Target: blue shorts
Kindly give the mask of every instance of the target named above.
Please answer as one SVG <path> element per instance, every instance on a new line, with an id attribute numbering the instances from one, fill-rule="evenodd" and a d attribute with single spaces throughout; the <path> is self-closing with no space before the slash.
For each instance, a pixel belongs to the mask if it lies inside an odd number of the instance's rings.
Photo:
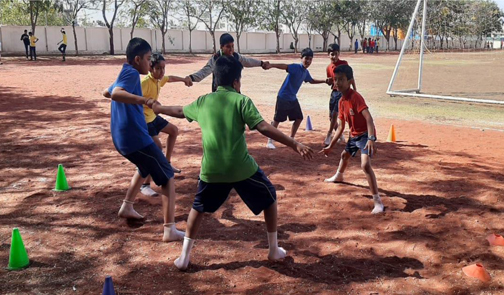
<path id="1" fill-rule="evenodd" d="M 274 187 L 261 169 L 259 168 L 257 172 L 249 178 L 245 180 L 233 183 L 207 183 L 201 180 L 198 183 L 198 190 L 192 208 L 199 212 L 207 212 L 212 213 L 216 211 L 227 199 L 232 188 L 234 188 L 240 197 L 251 211 L 256 215 L 260 214 L 264 210 L 270 207 L 276 200 L 276 191 Z"/>
<path id="2" fill-rule="evenodd" d="M 161 150 L 157 147 L 155 143 L 153 143 L 144 148 L 124 156 L 126 158 L 131 162 L 136 165 L 141 176 L 141 177 L 145 178 L 150 175 L 157 186 L 161 186 L 166 185 L 170 179 L 174 177 L 174 173 L 172 168 L 163 154 Z"/>
<path id="3" fill-rule="evenodd" d="M 156 136 L 160 133 L 160 131 L 166 127 L 169 123 L 169 122 L 160 116 L 156 116 L 156 117 L 152 122 L 148 123 L 147 122 L 148 132 L 151 137 Z"/>
<path id="4" fill-rule="evenodd" d="M 339 109 L 339 100 L 341 99 L 342 95 L 342 93 L 338 91 L 334 90 L 331 93 L 329 105 L 329 110 L 330 118 L 332 119 L 333 116 L 338 113 Z"/>
<path id="5" fill-rule="evenodd" d="M 352 155 L 352 157 L 356 157 L 355 156 L 360 149 L 361 153 L 361 154 L 365 154 L 368 155 L 368 148 L 364 149 L 367 143 L 368 139 L 368 135 L 369 134 L 365 133 L 361 135 L 356 137 L 350 137 L 345 148 L 345 152 L 346 151 Z"/>

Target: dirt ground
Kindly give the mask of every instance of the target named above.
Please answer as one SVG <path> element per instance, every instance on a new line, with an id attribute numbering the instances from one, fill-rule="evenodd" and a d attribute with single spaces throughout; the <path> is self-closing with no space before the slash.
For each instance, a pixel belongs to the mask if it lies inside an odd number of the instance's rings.
<path id="1" fill-rule="evenodd" d="M 19 271 L 0 270 L 0 294 L 101 294 L 105 276 L 112 275 L 117 294 L 504 294 L 504 247 L 489 247 L 485 237 L 491 233 L 504 234 L 504 158 L 504 107 L 472 104 L 463 104 L 397 97 L 384 95 L 398 55 L 363 56 L 344 53 L 343 57 L 354 67 L 358 89 L 367 101 L 377 127 L 379 152 L 373 162 L 386 212 L 377 216 L 370 215 L 373 203 L 357 158 L 352 160 L 344 184 L 325 184 L 323 179 L 334 174 L 343 146 L 339 145 L 328 159 L 318 155 L 313 161 L 306 161 L 284 146 L 271 151 L 265 148 L 266 139 L 257 132 L 246 132 L 249 151 L 277 188 L 279 215 L 279 244 L 289 252 L 284 262 L 267 262 L 267 238 L 262 216 L 254 216 L 234 193 L 221 209 L 205 219 L 192 253 L 192 264 L 187 272 L 179 272 L 172 264 L 181 251 L 182 242 L 162 243 L 161 199 L 138 195 L 135 208 L 147 217 L 143 223 L 129 223 L 116 217 L 135 167 L 114 150 L 109 131 L 110 101 L 100 96 L 100 91 L 112 83 L 120 70 L 123 58 L 69 58 L 65 64 L 54 58 L 43 58 L 33 63 L 17 58 L 6 58 L 0 69 L 0 214 L 0 261 L 7 267 L 12 228 L 19 228 L 32 263 L 29 268 Z M 449 92 L 454 86 L 459 93 L 475 93 L 490 99 L 503 99 L 504 87 L 494 69 L 504 65 L 503 53 L 432 54 L 425 70 L 431 91 Z M 173 162 L 184 172 L 176 178 L 176 220 L 180 229 L 184 229 L 196 188 L 202 151 L 198 124 L 170 118 L 180 129 Z M 299 96 L 305 115 L 310 115 L 315 131 L 300 131 L 297 139 L 319 151 L 328 125 L 327 114 L 329 88 L 322 85 L 303 85 Z M 272 119 L 276 94 L 285 76 L 284 71 L 255 69 L 243 71 L 243 92 L 252 98 L 267 121 Z M 185 105 L 210 90 L 211 77 L 188 89 L 180 83 L 169 84 L 162 89 L 160 102 L 167 105 Z M 167 74 L 184 76 L 202 67 L 209 56 L 169 56 Z M 485 284 L 465 276 L 461 267 L 478 262 L 490 271 L 492 282 Z M 71 191 L 53 192 L 57 166 L 64 164 Z M 327 55 L 319 54 L 310 69 L 313 77 L 324 78 Z M 267 60 L 290 63 L 299 61 L 294 55 L 257 57 Z M 391 123 L 395 125 L 399 143 L 385 143 Z M 446 74 L 440 65 L 452 65 L 458 69 Z M 288 132 L 289 124 L 280 124 L 280 130 Z M 480 72 L 472 73 L 476 63 Z"/>

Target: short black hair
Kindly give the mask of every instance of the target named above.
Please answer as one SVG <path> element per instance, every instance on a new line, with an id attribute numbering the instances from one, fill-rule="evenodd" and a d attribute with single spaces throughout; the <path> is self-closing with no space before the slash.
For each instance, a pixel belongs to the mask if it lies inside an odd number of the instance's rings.
<path id="1" fill-rule="evenodd" d="M 214 75 L 216 80 L 217 86 L 232 86 L 235 80 L 240 80 L 243 67 L 239 60 L 232 56 L 222 56 L 217 59 L 215 64 L 214 71 Z"/>
<path id="2" fill-rule="evenodd" d="M 334 69 L 334 73 L 344 73 L 347 78 L 347 80 L 351 80 L 354 78 L 353 73 L 353 69 L 348 65 L 341 65 L 339 66 L 338 66 Z"/>
<path id="3" fill-rule="evenodd" d="M 329 45 L 327 50 L 328 54 L 332 52 L 340 52 L 340 46 L 338 44 L 334 43 Z"/>
<path id="4" fill-rule="evenodd" d="M 30 32 L 29 31 L 29 35 L 32 35 L 34 33 Z"/>
<path id="5" fill-rule="evenodd" d="M 314 55 L 313 51 L 309 48 L 306 48 L 302 50 L 301 54 L 301 58 L 305 57 L 306 56 L 311 57 L 315 56 Z"/>
<path id="6" fill-rule="evenodd" d="M 161 53 L 153 53 L 150 60 L 150 67 L 153 68 L 162 61 L 165 61 L 165 59 Z"/>
<path id="7" fill-rule="evenodd" d="M 28 30 L 24 30 L 25 34 L 27 31 Z"/>
<path id="8" fill-rule="evenodd" d="M 138 56 L 142 57 L 146 54 L 150 52 L 151 52 L 151 47 L 148 42 L 141 38 L 135 38 L 131 39 L 128 44 L 126 50 L 126 54 L 128 63 L 132 64 L 136 56 Z"/>

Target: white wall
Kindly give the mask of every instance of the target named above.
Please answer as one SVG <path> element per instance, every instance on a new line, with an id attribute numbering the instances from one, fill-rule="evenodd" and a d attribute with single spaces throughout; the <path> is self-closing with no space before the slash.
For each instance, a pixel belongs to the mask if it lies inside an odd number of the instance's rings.
<path id="1" fill-rule="evenodd" d="M 80 54 L 101 54 L 109 52 L 109 34 L 107 28 L 89 27 L 91 28 L 76 27 L 79 50 Z M 276 37 L 274 32 L 246 32 L 241 35 L 240 42 L 241 53 L 270 53 L 276 51 Z M 24 47 L 20 37 L 24 29 L 30 30 L 30 27 L 12 26 L 0 26 L 0 40 L 2 44 L 3 54 L 24 55 Z M 59 54 L 57 44 L 62 38 L 60 31 L 61 27 L 46 27 L 38 26 L 35 34 L 39 39 L 37 46 L 37 54 Z M 165 39 L 166 51 L 171 52 L 189 52 L 189 32 L 185 30 L 168 30 Z M 192 34 L 192 49 L 194 53 L 212 52 L 213 48 L 212 37 L 208 31 L 194 30 Z M 162 45 L 162 36 L 160 30 L 142 29 L 137 28 L 134 32 L 134 37 L 139 37 L 147 40 L 155 51 L 161 51 Z M 114 39 L 115 53 L 124 54 L 130 38 L 130 28 L 114 28 Z M 280 52 L 293 52 L 289 45 L 295 41 L 290 33 L 280 34 Z M 315 51 L 325 51 L 323 44 L 323 37 L 314 33 L 311 37 L 311 48 Z M 68 39 L 67 53 L 71 55 L 75 52 L 74 35 L 71 27 L 65 27 Z M 308 34 L 299 34 L 298 51 L 309 46 Z M 348 50 L 350 42 L 347 35 L 341 34 L 341 50 Z M 216 47 L 219 48 L 219 38 L 225 31 L 216 31 L 215 35 Z M 236 33 L 229 32 L 235 39 L 235 49 L 237 50 Z M 334 41 L 332 34 L 328 41 L 328 45 Z M 381 48 L 386 46 L 382 37 Z"/>

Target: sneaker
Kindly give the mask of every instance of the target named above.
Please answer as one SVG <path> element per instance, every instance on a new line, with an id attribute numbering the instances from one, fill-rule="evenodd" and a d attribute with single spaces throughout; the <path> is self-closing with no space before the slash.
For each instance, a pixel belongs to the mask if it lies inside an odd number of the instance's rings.
<path id="1" fill-rule="evenodd" d="M 275 145 L 274 145 L 272 140 L 270 138 L 270 141 L 269 139 L 266 147 L 269 149 L 274 149 L 276 148 Z"/>
<path id="2" fill-rule="evenodd" d="M 332 140 L 332 136 L 327 136 L 325 140 L 324 139 L 324 144 L 325 146 L 329 146 Z"/>
<path id="3" fill-rule="evenodd" d="M 143 195 L 153 197 L 158 196 L 158 193 L 153 190 L 150 186 L 151 185 L 142 185 L 141 190 L 141 192 Z"/>

